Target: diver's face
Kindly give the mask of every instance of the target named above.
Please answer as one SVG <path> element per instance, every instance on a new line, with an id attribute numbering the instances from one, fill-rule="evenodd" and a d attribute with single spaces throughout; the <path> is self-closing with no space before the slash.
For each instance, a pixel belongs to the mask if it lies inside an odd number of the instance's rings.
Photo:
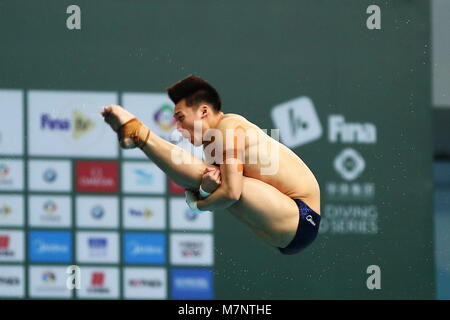
<path id="1" fill-rule="evenodd" d="M 175 106 L 174 113 L 174 117 L 176 121 L 176 127 L 178 131 L 180 131 L 184 138 L 188 139 L 193 145 L 198 146 L 202 144 L 202 129 L 197 133 L 198 137 L 194 136 L 194 125 L 195 121 L 202 121 L 202 113 L 199 107 L 191 106 L 186 106 L 185 99 L 181 99 Z"/>

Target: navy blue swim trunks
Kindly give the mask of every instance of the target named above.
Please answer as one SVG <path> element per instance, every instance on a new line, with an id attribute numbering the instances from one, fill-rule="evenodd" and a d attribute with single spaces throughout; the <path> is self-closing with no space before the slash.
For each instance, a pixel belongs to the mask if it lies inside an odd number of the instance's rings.
<path id="1" fill-rule="evenodd" d="M 299 213 L 300 217 L 299 222 L 296 233 L 292 241 L 284 248 L 278 248 L 281 253 L 288 255 L 295 254 L 301 251 L 314 241 L 318 234 L 321 216 L 313 210 L 306 204 L 302 201 L 298 199 L 293 199 L 296 203 L 299 209 Z"/>

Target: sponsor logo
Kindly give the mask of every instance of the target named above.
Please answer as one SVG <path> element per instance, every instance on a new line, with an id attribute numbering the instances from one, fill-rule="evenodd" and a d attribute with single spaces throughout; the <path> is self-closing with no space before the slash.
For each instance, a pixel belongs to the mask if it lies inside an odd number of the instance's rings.
<path id="1" fill-rule="evenodd" d="M 135 217 L 141 217 L 146 220 L 154 216 L 154 214 L 152 210 L 148 208 L 144 208 L 144 210 L 134 209 L 135 208 L 130 208 L 129 212 L 130 216 Z"/>
<path id="2" fill-rule="evenodd" d="M 184 257 L 197 257 L 202 255 L 204 249 L 204 245 L 202 242 L 196 241 L 189 241 L 185 240 L 187 241 L 180 241 L 180 243 L 179 243 L 183 258 Z"/>
<path id="3" fill-rule="evenodd" d="M 0 261 L 23 261 L 23 249 L 24 251 L 23 242 L 23 231 L 12 231 L 0 230 Z"/>
<path id="4" fill-rule="evenodd" d="M 69 119 L 65 119 L 53 117 L 49 114 L 45 113 L 40 116 L 40 126 L 41 130 L 51 130 L 51 131 L 55 130 L 66 131 L 70 130 L 70 121 Z"/>
<path id="5" fill-rule="evenodd" d="M 72 131 L 72 135 L 74 139 L 78 139 L 91 130 L 96 124 L 78 110 L 74 110 L 72 114 L 72 120 L 65 118 L 60 118 L 56 116 L 52 116 L 46 112 L 40 116 L 40 130 L 59 131 L 63 131 L 68 132 Z M 73 122 L 73 126 L 71 125 Z"/>
<path id="6" fill-rule="evenodd" d="M 10 241 L 10 237 L 7 235 L 0 235 L 0 250 L 5 250 L 9 248 Z"/>
<path id="7" fill-rule="evenodd" d="M 199 215 L 198 213 L 193 211 L 189 209 L 187 209 L 184 211 L 184 215 L 186 219 L 186 220 L 190 221 L 194 221 L 198 219 Z"/>
<path id="8" fill-rule="evenodd" d="M 0 163 L 0 185 L 10 186 L 10 185 L 14 184 L 14 181 L 12 175 L 9 173 L 11 173 L 11 169 L 8 165 L 4 163 Z"/>
<path id="9" fill-rule="evenodd" d="M 44 203 L 43 208 L 45 212 L 50 214 L 53 213 L 57 211 L 57 206 L 55 202 L 51 200 L 49 200 Z"/>
<path id="10" fill-rule="evenodd" d="M 18 277 L 8 277 L 0 276 L 0 286 L 2 285 L 11 286 L 15 286 L 20 285 L 20 278 Z"/>
<path id="11" fill-rule="evenodd" d="M 174 107 L 168 104 L 164 104 L 155 112 L 154 116 L 154 120 L 155 122 L 162 131 L 166 131 L 167 132 L 173 130 L 175 127 L 176 120 L 173 117 L 173 113 Z"/>
<path id="12" fill-rule="evenodd" d="M 177 234 L 171 234 L 171 263 L 177 265 L 213 265 L 213 249 L 212 234 L 185 234 L 179 233 Z"/>
<path id="13" fill-rule="evenodd" d="M 90 237 L 92 238 L 88 238 L 88 248 L 90 249 L 89 253 L 91 257 L 104 257 L 107 255 L 107 251 L 108 243 L 107 238 L 101 237 Z"/>
<path id="14" fill-rule="evenodd" d="M 118 192 L 118 168 L 116 162 L 102 162 L 80 161 L 76 165 L 77 191 L 92 192 Z"/>
<path id="15" fill-rule="evenodd" d="M 136 184 L 138 185 L 145 186 L 153 184 L 154 176 L 153 174 L 142 169 L 134 169 L 133 172 L 135 174 L 136 178 Z"/>
<path id="16" fill-rule="evenodd" d="M 10 168 L 5 164 L 4 163 L 0 163 L 0 178 L 4 178 L 7 177 L 10 172 Z"/>
<path id="17" fill-rule="evenodd" d="M 104 272 L 92 272 L 90 282 L 90 287 L 86 288 L 89 293 L 104 294 L 109 294 L 111 290 L 107 287 L 105 287 L 105 280 L 106 276 Z"/>
<path id="18" fill-rule="evenodd" d="M 124 259 L 126 263 L 141 264 L 165 264 L 165 238 L 163 233 L 126 233 L 124 236 L 124 245 L 125 255 Z"/>
<path id="19" fill-rule="evenodd" d="M 54 182 L 57 178 L 57 171 L 52 168 L 48 168 L 50 169 L 45 170 L 43 174 L 43 180 L 48 183 L 50 183 Z"/>
<path id="20" fill-rule="evenodd" d="M 11 240 L 9 235 L 0 235 L 0 257 L 14 257 L 15 255 L 15 251 L 10 248 Z"/>
<path id="21" fill-rule="evenodd" d="M 90 212 L 91 216 L 96 220 L 100 220 L 104 216 L 105 212 L 104 208 L 102 207 L 103 206 L 97 205 L 93 207 Z"/>
<path id="22" fill-rule="evenodd" d="M 42 283 L 47 284 L 52 284 L 57 282 L 56 274 L 50 271 L 46 271 L 44 272 L 43 272 L 41 277 Z"/>
<path id="23" fill-rule="evenodd" d="M 57 222 L 61 221 L 61 216 L 57 214 L 58 208 L 57 204 L 52 200 L 47 200 L 43 205 L 43 210 L 45 214 L 40 216 L 41 221 L 48 222 Z"/>
<path id="24" fill-rule="evenodd" d="M 124 277 L 124 291 L 126 298 L 144 298 L 165 299 L 166 297 L 167 286 L 166 281 L 166 268 L 125 268 Z"/>
<path id="25" fill-rule="evenodd" d="M 72 249 L 71 236 L 70 232 L 57 232 L 33 231 L 29 233 L 30 262 L 70 262 L 72 257 Z"/>
<path id="26" fill-rule="evenodd" d="M 91 276 L 91 286 L 96 287 L 100 287 L 104 286 L 105 278 L 105 274 L 102 272 L 93 272 Z"/>
<path id="27" fill-rule="evenodd" d="M 346 148 L 335 158 L 334 163 L 334 168 L 340 175 L 343 179 L 349 181 L 354 180 L 361 175 L 365 168 L 365 162 L 363 157 L 355 150 L 351 148 Z"/>
<path id="28" fill-rule="evenodd" d="M 169 180 L 169 181 L 169 190 L 171 194 L 176 195 L 184 195 L 185 191 L 185 189 L 174 182 L 175 181 Z"/>
<path id="29" fill-rule="evenodd" d="M 157 288 L 162 286 L 163 284 L 161 280 L 157 279 L 130 279 L 129 282 L 129 286 L 135 288 L 142 287 L 146 287 Z"/>
<path id="30" fill-rule="evenodd" d="M 171 276 L 172 298 L 177 299 L 213 299 L 213 279 L 211 270 L 195 269 L 173 269 L 171 272 Z"/>
<path id="31" fill-rule="evenodd" d="M 11 207 L 6 204 L 6 203 L 1 206 L 0 207 L 0 217 L 5 217 L 10 215 L 12 211 Z"/>
<path id="32" fill-rule="evenodd" d="M 30 297 L 66 297 L 68 298 L 72 295 L 66 284 L 67 278 L 65 272 L 65 268 L 61 267 L 53 267 L 49 266 L 41 267 L 31 266 L 29 270 L 30 270 Z"/>
<path id="33" fill-rule="evenodd" d="M 313 103 L 309 97 L 300 97 L 299 98 L 277 105 L 272 109 L 271 116 L 276 128 L 280 128 L 280 137 L 282 142 L 288 147 L 293 148 L 310 143 L 318 139 L 322 136 L 322 127 Z"/>
<path id="34" fill-rule="evenodd" d="M 79 111 L 74 109 L 73 114 L 73 121 L 74 125 L 73 136 L 76 139 L 78 139 L 85 134 L 91 130 L 95 127 L 95 123 Z"/>
<path id="35" fill-rule="evenodd" d="M 377 134 L 376 125 L 369 123 L 346 123 L 343 115 L 330 115 L 328 120 L 329 124 L 329 140 L 331 143 L 335 143 L 339 142 L 346 143 L 373 144 L 377 142 Z"/>

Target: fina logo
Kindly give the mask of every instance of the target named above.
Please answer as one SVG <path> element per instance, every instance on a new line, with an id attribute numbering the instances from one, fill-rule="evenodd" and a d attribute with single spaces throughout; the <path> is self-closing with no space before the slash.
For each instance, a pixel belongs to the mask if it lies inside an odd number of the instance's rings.
<path id="1" fill-rule="evenodd" d="M 144 219 L 148 219 L 152 217 L 154 215 L 152 210 L 146 208 L 143 210 L 141 210 L 130 208 L 129 212 L 130 216 L 138 217 L 142 217 Z"/>
<path id="2" fill-rule="evenodd" d="M 10 207 L 6 204 L 4 204 L 4 205 L 0 207 L 0 216 L 5 216 L 3 217 L 10 215 L 12 211 L 11 207 Z"/>
<path id="3" fill-rule="evenodd" d="M 41 129 L 57 130 L 66 131 L 70 130 L 70 120 L 66 119 L 62 119 L 52 118 L 51 115 L 47 114 L 43 114 L 40 119 Z"/>
<path id="4" fill-rule="evenodd" d="M 94 206 L 91 211 L 91 215 L 94 219 L 99 220 L 104 216 L 105 211 L 103 207 L 99 205 L 95 206 Z"/>
<path id="5" fill-rule="evenodd" d="M 52 168 L 48 168 L 50 169 L 45 170 L 43 174 L 43 178 L 45 182 L 51 183 L 55 181 L 57 177 L 57 172 Z"/>
<path id="6" fill-rule="evenodd" d="M 71 121 L 68 119 L 53 117 L 47 113 L 41 115 L 40 120 L 40 126 L 41 130 L 46 129 L 52 131 L 64 131 L 68 132 L 72 129 L 73 138 L 77 139 L 81 137 L 95 127 L 95 123 L 85 116 L 78 110 L 74 110 L 72 115 L 73 129 L 71 126 Z"/>
<path id="7" fill-rule="evenodd" d="M 280 138 L 282 143 L 291 148 L 294 148 L 318 140 L 322 135 L 322 127 L 319 118 L 312 101 L 309 97 L 303 96 L 278 105 L 274 106 L 271 112 L 271 116 L 276 128 L 280 128 Z"/>
<path id="8" fill-rule="evenodd" d="M 377 141 L 377 128 L 374 124 L 370 123 L 352 123 L 346 122 L 344 116 L 335 114 L 329 116 L 329 134 L 328 138 L 330 142 L 335 143 L 339 142 L 339 139 L 343 143 L 375 144 Z"/>

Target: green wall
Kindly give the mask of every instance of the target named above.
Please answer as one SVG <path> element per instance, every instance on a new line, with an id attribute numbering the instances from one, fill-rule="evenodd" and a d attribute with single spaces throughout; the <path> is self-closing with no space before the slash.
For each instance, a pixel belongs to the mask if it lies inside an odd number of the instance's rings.
<path id="1" fill-rule="evenodd" d="M 430 120 L 429 1 L 328 1 L 318 0 L 290 1 L 131 1 L 0 1 L 0 88 L 159 92 L 187 74 L 194 73 L 210 81 L 222 93 L 225 112 L 240 113 L 263 128 L 273 128 L 270 111 L 276 105 L 300 96 L 307 96 L 313 101 L 324 132 L 320 139 L 294 149 L 315 174 L 321 186 L 323 219 L 326 220 L 326 205 L 375 205 L 378 213 L 377 232 L 373 234 L 323 232 L 309 249 L 300 255 L 284 256 L 266 246 L 234 218 L 223 212 L 215 213 L 215 286 L 217 299 L 347 299 L 351 298 L 426 299 L 435 297 L 432 217 L 431 126 Z M 375 184 L 375 196 L 367 201 L 330 198 L 326 191 L 326 183 L 343 181 L 333 168 L 334 157 L 347 147 L 355 149 L 364 157 L 366 168 L 355 182 Z M 339 113 L 349 123 L 373 123 L 377 129 L 376 144 L 332 143 L 328 141 L 328 116 Z M 72 4 L 80 5 L 82 14 L 82 30 L 71 31 L 66 28 L 66 8 Z M 381 6 L 382 30 L 368 30 L 366 8 L 372 4 Z M 381 269 L 381 290 L 367 290 L 368 265 L 379 265 Z"/>

